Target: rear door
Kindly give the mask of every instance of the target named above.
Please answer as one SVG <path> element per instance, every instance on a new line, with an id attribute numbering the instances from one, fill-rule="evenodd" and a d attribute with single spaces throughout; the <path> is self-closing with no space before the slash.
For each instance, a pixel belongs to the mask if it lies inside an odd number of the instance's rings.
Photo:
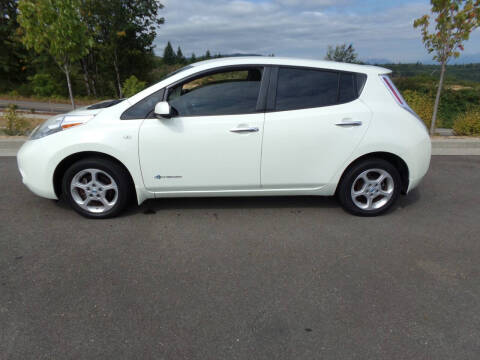
<path id="1" fill-rule="evenodd" d="M 328 183 L 338 170 L 349 158 L 367 130 L 371 116 L 370 110 L 358 97 L 366 79 L 366 75 L 334 71 L 304 68 L 279 67 L 273 70 L 267 112 L 265 117 L 261 172 L 262 188 L 316 188 Z"/>

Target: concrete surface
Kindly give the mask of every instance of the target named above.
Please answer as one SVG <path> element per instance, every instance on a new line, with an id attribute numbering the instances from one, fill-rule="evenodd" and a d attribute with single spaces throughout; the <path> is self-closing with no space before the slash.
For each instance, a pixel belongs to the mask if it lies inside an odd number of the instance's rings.
<path id="1" fill-rule="evenodd" d="M 433 157 L 431 170 L 419 189 L 400 199 L 398 207 L 385 216 L 376 218 L 357 218 L 344 213 L 333 199 L 304 197 L 291 198 L 177 199 L 150 201 L 119 218 L 105 221 L 85 220 L 63 204 L 35 197 L 21 184 L 14 158 L 0 158 L 0 360 L 31 359 L 338 359 L 477 359 L 480 352 L 480 190 L 480 157 Z"/>
<path id="2" fill-rule="evenodd" d="M 443 128 L 437 128 L 435 132 L 440 136 L 453 136 L 454 134 L 454 133 L 453 129 Z"/>

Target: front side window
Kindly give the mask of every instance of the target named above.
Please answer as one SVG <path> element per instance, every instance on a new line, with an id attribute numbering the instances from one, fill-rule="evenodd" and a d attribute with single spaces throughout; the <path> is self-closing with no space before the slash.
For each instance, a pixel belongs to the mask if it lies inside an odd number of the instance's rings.
<path id="1" fill-rule="evenodd" d="M 177 111 L 179 116 L 204 116 L 242 114 L 255 113 L 259 94 L 262 76 L 262 69 L 258 68 L 250 68 L 246 69 L 240 69 L 233 71 L 224 71 L 209 74 L 178 85 L 169 90 L 167 99 L 170 105 Z"/>

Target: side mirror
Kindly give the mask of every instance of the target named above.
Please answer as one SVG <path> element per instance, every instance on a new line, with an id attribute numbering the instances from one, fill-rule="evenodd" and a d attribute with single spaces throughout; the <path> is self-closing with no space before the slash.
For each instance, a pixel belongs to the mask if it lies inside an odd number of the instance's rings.
<path id="1" fill-rule="evenodd" d="M 154 113 L 157 118 L 171 118 L 174 114 L 175 116 L 175 110 L 171 107 L 169 103 L 165 101 L 161 102 L 160 102 L 155 105 Z"/>

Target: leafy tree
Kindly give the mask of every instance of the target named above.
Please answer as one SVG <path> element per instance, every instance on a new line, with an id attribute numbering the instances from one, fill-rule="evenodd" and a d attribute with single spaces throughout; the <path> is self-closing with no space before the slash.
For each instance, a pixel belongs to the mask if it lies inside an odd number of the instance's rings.
<path id="1" fill-rule="evenodd" d="M 48 97 L 53 95 L 58 94 L 56 82 L 50 74 L 40 73 L 36 73 L 34 76 L 29 78 L 31 82 L 33 89 L 34 94 L 41 97 Z"/>
<path id="2" fill-rule="evenodd" d="M 168 65 L 174 65 L 176 62 L 176 55 L 170 42 L 169 40 L 164 50 L 163 57 L 163 62 Z"/>
<path id="3" fill-rule="evenodd" d="M 93 17 L 96 22 L 97 34 L 97 42 L 102 59 L 113 65 L 116 86 L 119 96 L 123 97 L 121 82 L 123 71 L 129 71 L 133 68 L 140 69 L 152 66 L 153 50 L 153 43 L 159 26 L 164 23 L 164 18 L 157 15 L 164 6 L 157 0 L 83 0 L 93 2 Z"/>
<path id="4" fill-rule="evenodd" d="M 139 82 L 138 78 L 133 75 L 129 77 L 129 78 L 125 80 L 123 87 L 123 92 L 126 97 L 130 97 L 136 94 L 142 90 L 146 87 L 146 82 L 140 81 Z"/>
<path id="5" fill-rule="evenodd" d="M 1 81 L 0 86 L 3 90 L 12 88 L 14 83 L 25 81 L 27 77 L 26 72 L 27 68 L 26 63 L 28 53 L 18 37 L 17 30 L 18 26 L 17 17 L 17 0 L 0 0 L 0 45 L 2 50 L 0 52 L 0 77 Z"/>
<path id="6" fill-rule="evenodd" d="M 79 10 L 81 5 L 80 0 L 20 0 L 18 6 L 20 12 L 18 19 L 23 34 L 22 39 L 27 48 L 32 48 L 38 53 L 46 52 L 52 56 L 66 76 L 69 94 L 73 109 L 75 107 L 71 79 L 71 71 L 72 63 L 79 60 L 88 53 L 88 47 L 92 45 L 93 40 L 87 35 L 86 25 L 82 22 Z"/>
<path id="7" fill-rule="evenodd" d="M 340 45 L 336 45 L 334 49 L 333 46 L 329 45 L 328 48 L 327 54 L 325 58 L 327 60 L 340 62 L 351 63 L 359 63 L 357 54 L 354 49 L 352 44 L 346 45 L 348 44 L 342 44 Z"/>
<path id="8" fill-rule="evenodd" d="M 431 0 L 431 11 L 435 18 L 435 24 L 434 31 L 431 30 L 430 23 L 430 15 L 425 15 L 419 18 L 414 21 L 414 28 L 420 28 L 424 45 L 429 53 L 434 53 L 433 59 L 441 64 L 440 78 L 435 101 L 433 114 L 430 129 L 430 133 L 434 135 L 437 116 L 447 63 L 452 58 L 458 58 L 464 49 L 463 43 L 468 40 L 471 32 L 480 25 L 480 0 Z"/>

